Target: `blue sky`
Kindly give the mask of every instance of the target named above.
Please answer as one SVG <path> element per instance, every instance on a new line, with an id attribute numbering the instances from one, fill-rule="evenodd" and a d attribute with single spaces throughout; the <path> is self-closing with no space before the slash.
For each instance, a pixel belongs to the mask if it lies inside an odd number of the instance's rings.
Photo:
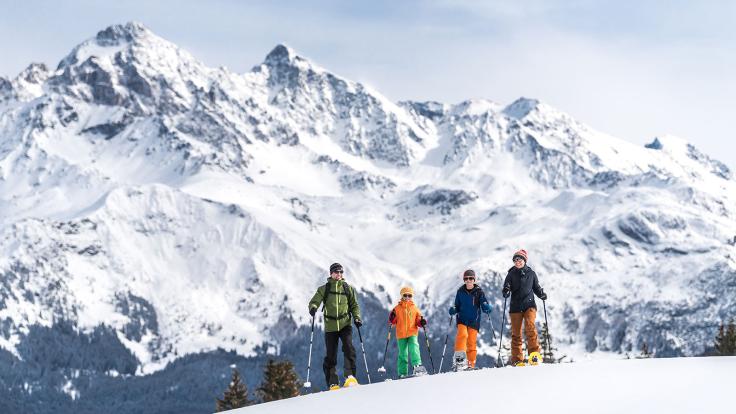
<path id="1" fill-rule="evenodd" d="M 261 61 L 274 45 L 284 42 L 313 61 L 342 76 L 367 83 L 393 100 L 435 100 L 451 103 L 470 98 L 484 98 L 507 104 L 520 96 L 539 98 L 597 129 L 639 144 L 666 133 L 684 137 L 706 152 L 736 169 L 736 134 L 732 121 L 736 116 L 736 1 L 593 1 L 583 0 L 473 1 L 469 0 L 275 1 L 194 0 L 164 1 L 123 0 L 114 2 L 84 0 L 66 1 L 3 0 L 0 6 L 0 76 L 11 77 L 35 60 L 54 66 L 74 46 L 110 24 L 139 20 L 159 35 L 187 49 L 209 66 L 224 66 L 242 73 Z"/>

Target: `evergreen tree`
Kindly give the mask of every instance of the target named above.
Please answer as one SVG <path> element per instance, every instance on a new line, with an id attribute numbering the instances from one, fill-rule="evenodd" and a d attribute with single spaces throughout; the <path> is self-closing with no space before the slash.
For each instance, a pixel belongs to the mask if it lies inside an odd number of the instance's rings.
<path id="1" fill-rule="evenodd" d="M 287 360 L 280 362 L 276 362 L 273 360 L 269 360 L 265 368 L 263 382 L 257 390 L 263 402 L 267 402 L 294 397 L 300 395 L 300 382 L 298 377 L 294 370 L 293 364 Z"/>
<path id="2" fill-rule="evenodd" d="M 727 326 L 723 323 L 720 324 L 719 331 L 716 337 L 714 346 L 717 355 L 724 356 L 732 356 L 736 355 L 736 326 L 733 320 L 730 320 Z"/>
<path id="3" fill-rule="evenodd" d="M 241 408 L 252 404 L 253 402 L 248 399 L 248 395 L 247 386 L 242 381 L 239 373 L 237 369 L 233 368 L 231 380 L 229 386 L 226 390 L 222 399 L 216 399 L 216 412 L 220 412 L 238 408 Z"/>

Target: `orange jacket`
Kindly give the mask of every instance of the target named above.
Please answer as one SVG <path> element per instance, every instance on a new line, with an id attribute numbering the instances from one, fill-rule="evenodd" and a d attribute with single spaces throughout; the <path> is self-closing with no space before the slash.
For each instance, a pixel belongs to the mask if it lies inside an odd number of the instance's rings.
<path id="1" fill-rule="evenodd" d="M 422 314 L 412 300 L 402 301 L 393 309 L 392 314 L 395 314 L 395 318 L 391 318 L 391 314 L 389 317 L 389 321 L 391 324 L 396 326 L 396 335 L 398 339 L 401 339 L 418 335 L 419 324 Z"/>

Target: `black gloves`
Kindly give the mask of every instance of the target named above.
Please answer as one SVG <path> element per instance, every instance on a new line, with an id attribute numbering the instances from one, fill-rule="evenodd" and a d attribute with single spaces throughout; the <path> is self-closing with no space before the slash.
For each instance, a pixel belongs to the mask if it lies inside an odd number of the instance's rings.
<path id="1" fill-rule="evenodd" d="M 354 323 L 356 327 L 360 328 L 362 326 L 362 322 L 361 319 L 357 318 L 355 320 L 354 318 Z"/>
<path id="2" fill-rule="evenodd" d="M 421 317 L 419 321 L 419 326 L 423 328 L 427 325 L 427 322 L 425 318 L 423 317 Z"/>
<path id="3" fill-rule="evenodd" d="M 547 294 L 543 292 L 540 296 L 540 299 L 544 301 L 548 300 L 547 299 Z"/>
<path id="4" fill-rule="evenodd" d="M 309 309 L 309 313 L 313 318 L 317 311 L 317 308 L 315 307 L 313 307 Z"/>
<path id="5" fill-rule="evenodd" d="M 397 317 L 396 313 L 393 309 L 390 313 L 389 318 L 389 322 L 393 324 L 396 320 L 396 316 Z"/>
<path id="6" fill-rule="evenodd" d="M 509 286 L 505 286 L 502 293 L 504 298 L 508 298 L 510 296 L 511 290 Z"/>

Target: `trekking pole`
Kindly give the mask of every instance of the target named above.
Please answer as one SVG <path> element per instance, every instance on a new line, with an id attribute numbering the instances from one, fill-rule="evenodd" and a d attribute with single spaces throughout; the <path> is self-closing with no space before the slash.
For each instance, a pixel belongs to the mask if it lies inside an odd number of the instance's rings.
<path id="1" fill-rule="evenodd" d="M 491 325 L 492 333 L 492 338 L 495 343 L 495 329 L 493 325 L 492 319 L 490 314 L 488 314 L 488 318 Z"/>
<path id="2" fill-rule="evenodd" d="M 386 344 L 381 367 L 379 367 L 377 371 L 380 373 L 384 373 L 386 372 L 385 365 L 387 350 L 390 340 L 391 336 L 391 328 L 392 326 L 389 322 L 388 327 L 388 331 Z"/>
<path id="3" fill-rule="evenodd" d="M 546 305 L 546 301 L 544 299 L 543 302 L 543 306 L 545 318 L 546 331 L 547 337 L 547 341 L 546 339 L 548 351 L 548 355 L 551 355 L 551 340 L 549 332 L 549 327 L 547 319 Z"/>
<path id="4" fill-rule="evenodd" d="M 501 358 L 501 347 L 503 334 L 503 330 L 505 325 L 505 312 L 507 300 L 507 298 L 504 298 L 504 303 L 502 317 L 502 324 L 500 332 L 499 344 L 498 349 L 498 354 L 496 366 L 498 367 L 499 361 L 501 365 L 503 368 L 504 364 Z"/>
<path id="5" fill-rule="evenodd" d="M 366 373 L 368 380 L 369 384 L 371 384 L 370 374 L 369 373 L 366 355 L 364 347 L 364 345 L 360 328 L 356 326 L 357 330 L 358 330 L 361 347 L 363 355 L 363 357 L 366 369 Z"/>
<path id="6" fill-rule="evenodd" d="M 438 373 L 439 371 L 439 373 L 443 372 L 441 370 L 447 346 L 450 331 L 452 326 L 452 322 L 453 316 L 451 315 L 449 320 L 450 324 L 450 326 L 449 324 L 450 329 L 446 335 L 446 337 L 444 343 L 443 351 L 441 360 Z"/>
<path id="7" fill-rule="evenodd" d="M 430 359 L 432 370 L 432 374 L 434 374 L 435 373 L 432 355 L 427 333 L 426 330 L 426 326 L 424 326 L 422 327 L 424 332 L 426 344 L 428 351 L 428 352 Z"/>
<path id="8" fill-rule="evenodd" d="M 314 326 L 314 322 L 315 318 L 313 314 L 312 319 L 310 341 L 308 359 L 308 367 L 307 371 L 306 382 L 302 385 L 306 388 L 310 388 L 311 386 L 311 382 L 309 381 L 311 365 L 312 348 L 313 342 Z"/>

